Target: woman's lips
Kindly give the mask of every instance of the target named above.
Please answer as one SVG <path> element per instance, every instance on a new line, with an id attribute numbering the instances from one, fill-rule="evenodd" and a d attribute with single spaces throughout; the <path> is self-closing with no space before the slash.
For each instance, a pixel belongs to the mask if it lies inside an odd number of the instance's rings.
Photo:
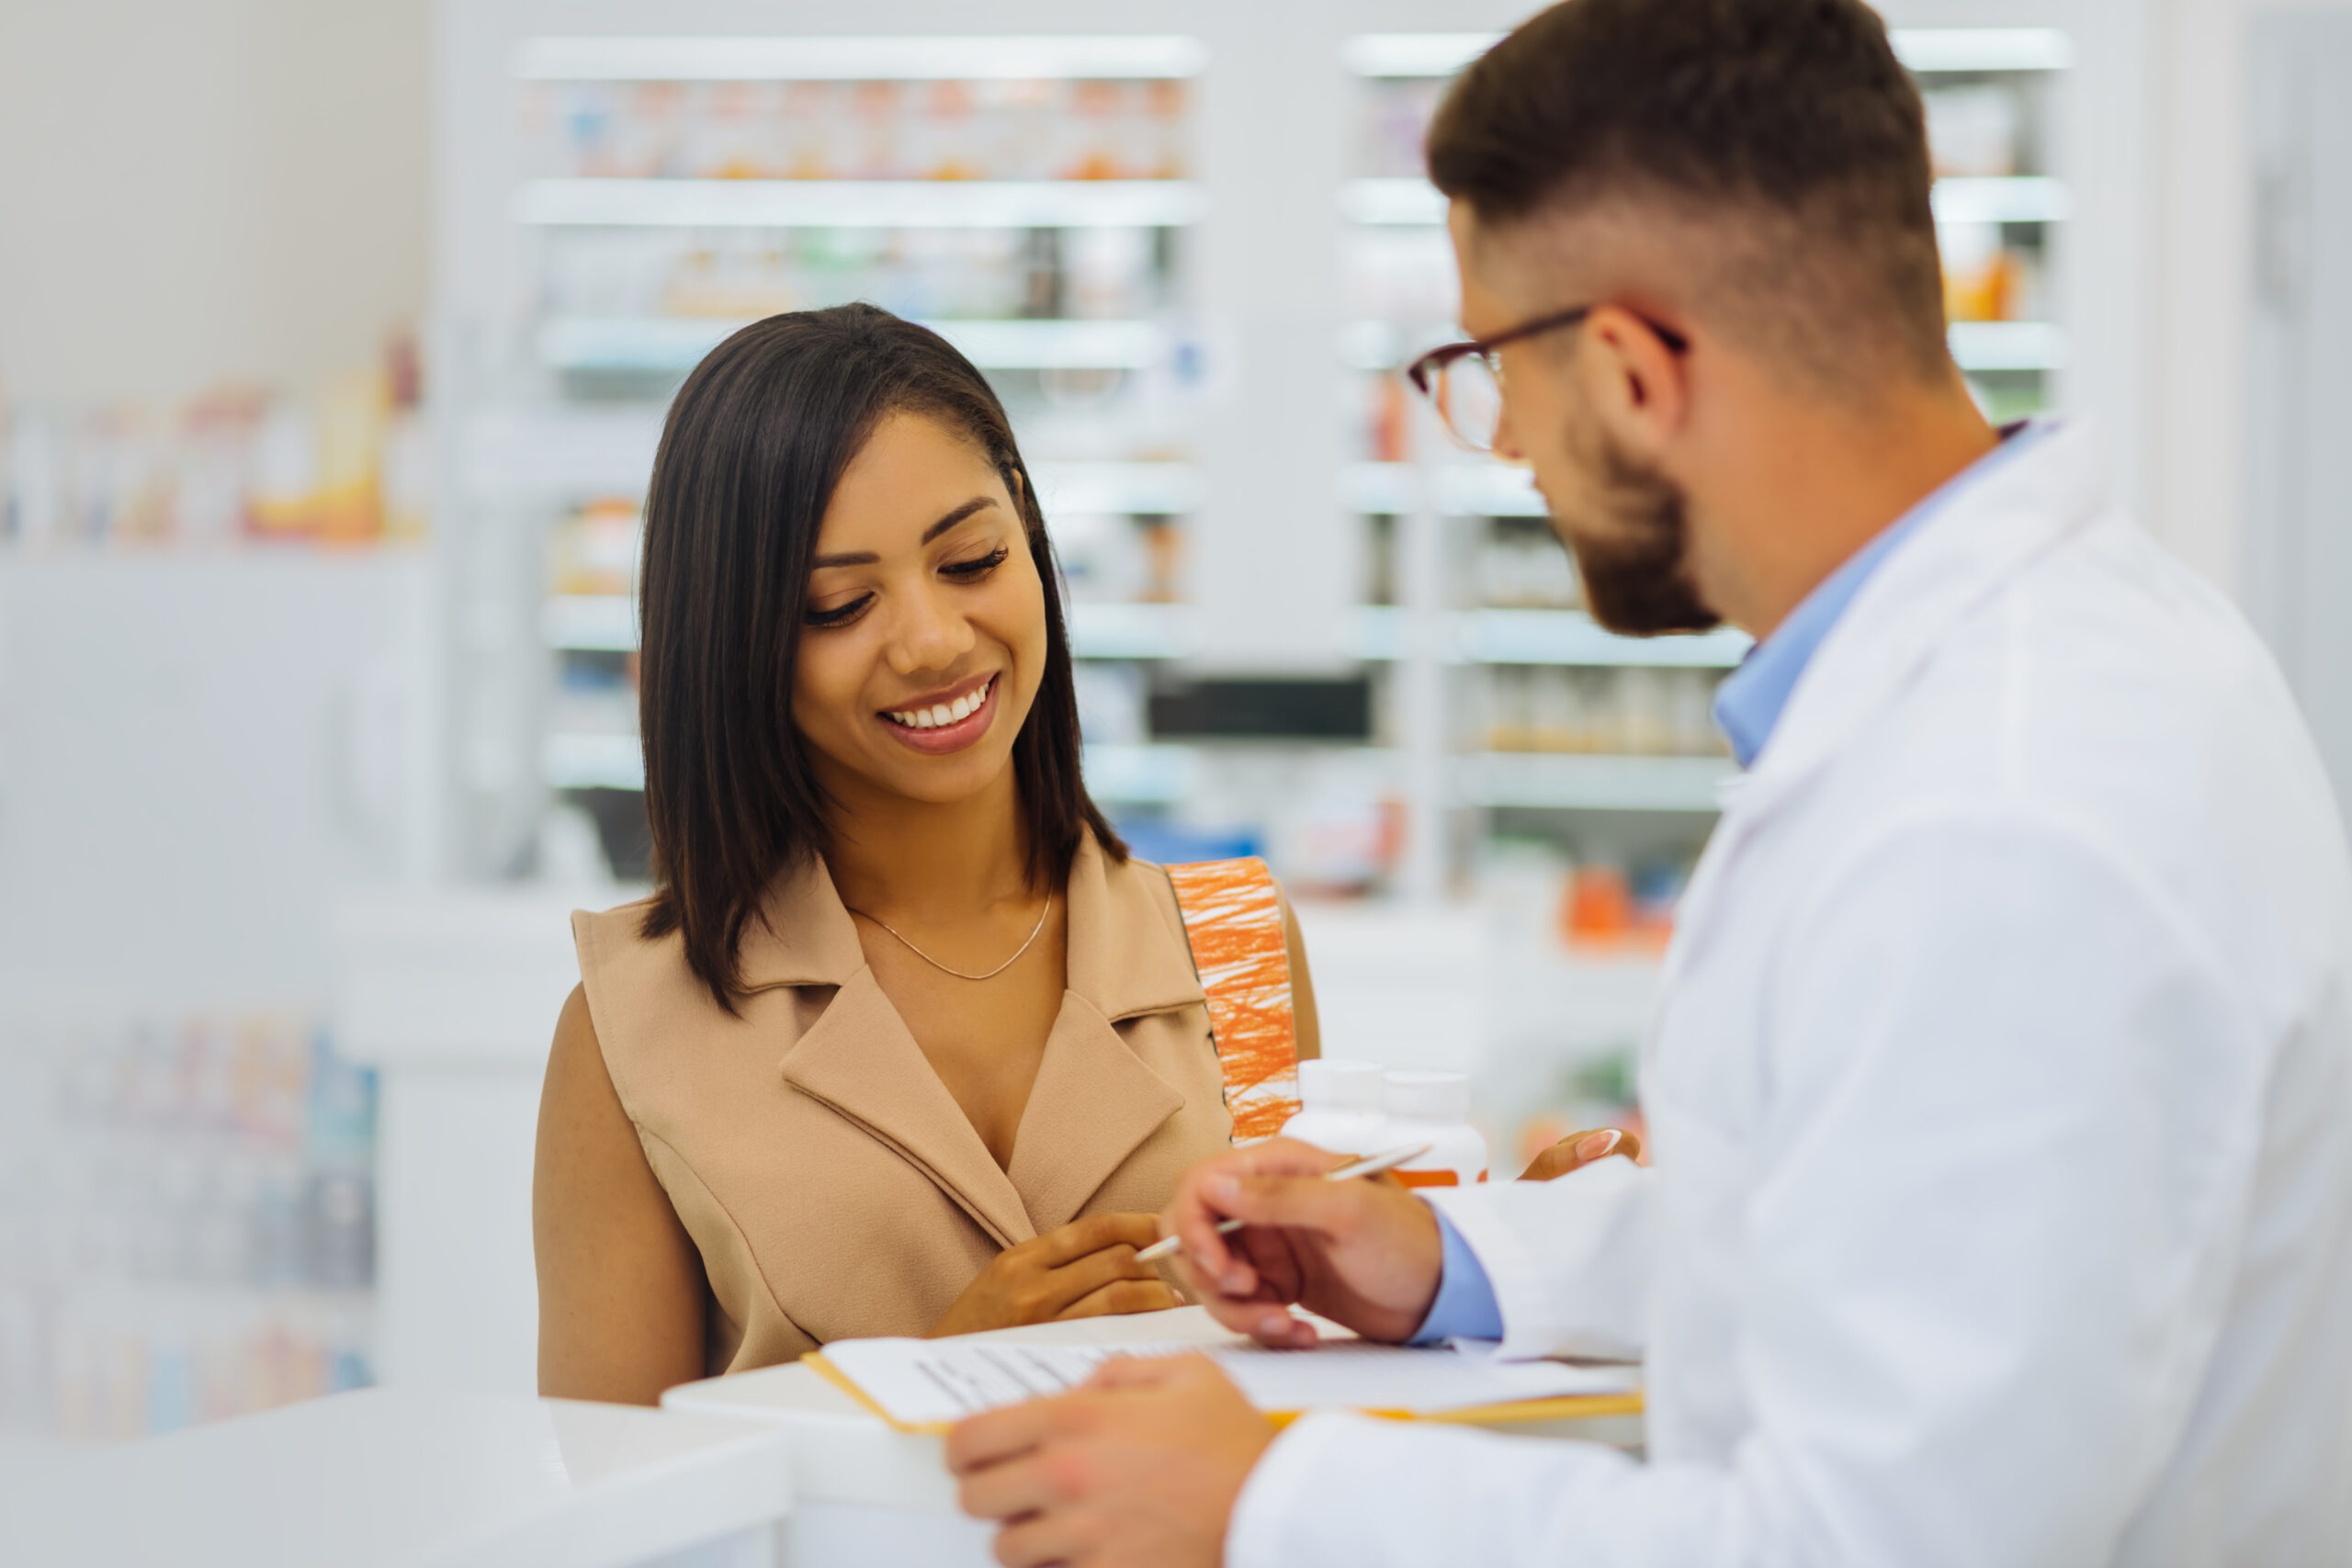
<path id="1" fill-rule="evenodd" d="M 924 708 L 887 711 L 876 716 L 896 739 L 913 750 L 933 755 L 956 751 L 976 741 L 986 732 L 993 719 L 996 697 L 1001 677 L 1001 671 L 987 677 L 980 685 L 946 702 L 930 705 Z M 969 704 L 962 717 L 953 716 L 956 708 L 962 704 Z M 925 718 L 933 721 L 928 728 L 921 726 Z"/>

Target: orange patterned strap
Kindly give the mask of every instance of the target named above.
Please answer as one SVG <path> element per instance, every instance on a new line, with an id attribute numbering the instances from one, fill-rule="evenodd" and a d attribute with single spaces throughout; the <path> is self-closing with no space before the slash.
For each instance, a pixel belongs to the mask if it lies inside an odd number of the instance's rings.
<path id="1" fill-rule="evenodd" d="M 1272 874 L 1261 859 L 1250 858 L 1165 867 L 1175 890 L 1196 968 L 1204 989 L 1235 1142 L 1273 1135 L 1300 1108 L 1294 1004 L 1281 903 Z"/>

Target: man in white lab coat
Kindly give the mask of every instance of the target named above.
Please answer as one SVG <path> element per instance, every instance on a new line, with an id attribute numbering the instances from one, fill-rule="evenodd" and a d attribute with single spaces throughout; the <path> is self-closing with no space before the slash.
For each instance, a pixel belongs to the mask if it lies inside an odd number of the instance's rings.
<path id="1" fill-rule="evenodd" d="M 1605 1159 L 1556 1180 L 1432 1192 L 1313 1179 L 1333 1161 L 1295 1143 L 1244 1149 L 1189 1174 L 1167 1220 L 1218 1318 L 1275 1345 L 1303 1340 L 1295 1301 L 1378 1338 L 1499 1337 L 1504 1355 L 1637 1351 L 1646 1359 L 1648 1454 L 1320 1414 L 1274 1434 L 1206 1361 L 1114 1365 L 1089 1390 L 971 1420 L 950 1441 L 967 1508 L 997 1519 L 1006 1563 L 1453 1564 L 2327 1564 L 2352 1556 L 2352 876 L 2331 790 L 2278 672 L 2227 603 L 2160 552 L 2110 501 L 2092 433 L 2074 422 L 1990 429 L 1947 355 L 1921 110 L 1876 18 L 1855 0 L 1567 0 L 1520 28 L 1454 85 L 1430 135 L 1476 342 L 1416 367 L 1459 434 L 1530 462 L 1600 619 L 1634 633 L 1737 623 L 1760 645 L 1722 689 L 1717 713 L 1744 768 L 1685 900 L 1640 1078 L 1657 1167 Z"/>

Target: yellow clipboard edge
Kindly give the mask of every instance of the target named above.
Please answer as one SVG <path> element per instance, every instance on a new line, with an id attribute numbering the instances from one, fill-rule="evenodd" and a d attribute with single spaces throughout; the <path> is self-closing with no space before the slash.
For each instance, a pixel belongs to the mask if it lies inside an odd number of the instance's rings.
<path id="1" fill-rule="evenodd" d="M 1634 1390 L 1621 1393 L 1577 1395 L 1487 1404 L 1433 1413 L 1396 1410 L 1362 1410 L 1360 1414 L 1382 1419 L 1485 1426 L 1643 1414 L 1645 1407 L 1642 1391 Z M 950 1423 L 908 1423 L 894 1416 L 819 1351 L 809 1351 L 800 1359 L 811 1369 L 894 1429 L 913 1435 L 944 1436 L 953 1429 Z M 1306 1412 L 1266 1412 L 1269 1420 L 1278 1428 L 1286 1427 Z"/>
<path id="2" fill-rule="evenodd" d="M 896 1430 L 909 1434 L 944 1437 L 953 1428 L 950 1423 L 908 1423 L 893 1416 L 820 1351 L 805 1352 L 801 1359 L 821 1377 L 846 1393 L 862 1406 Z"/>
<path id="3" fill-rule="evenodd" d="M 1643 1392 L 1637 1389 L 1615 1393 L 1564 1396 L 1487 1404 L 1429 1414 L 1404 1413 L 1395 1417 L 1429 1422 L 1481 1426 L 1601 1417 L 1644 1414 L 1645 1404 Z M 1389 1412 L 1366 1412 L 1389 1418 Z"/>

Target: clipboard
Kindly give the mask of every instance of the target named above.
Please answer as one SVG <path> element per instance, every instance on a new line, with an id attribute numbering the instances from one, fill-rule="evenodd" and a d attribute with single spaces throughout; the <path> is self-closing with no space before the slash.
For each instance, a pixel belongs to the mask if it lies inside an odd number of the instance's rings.
<path id="1" fill-rule="evenodd" d="M 1645 1407 L 1643 1391 L 1636 1389 L 1622 1393 L 1569 1395 L 1470 1406 L 1436 1412 L 1387 1409 L 1358 1409 L 1354 1413 L 1382 1419 L 1454 1425 L 1483 1426 L 1593 1418 L 1643 1414 Z M 922 1436 L 944 1436 L 952 1429 L 953 1422 L 909 1423 L 893 1415 L 818 1349 L 805 1353 L 801 1359 L 821 1377 L 896 1431 Z M 1268 1419 L 1278 1428 L 1287 1427 L 1306 1411 L 1267 1411 Z"/>

